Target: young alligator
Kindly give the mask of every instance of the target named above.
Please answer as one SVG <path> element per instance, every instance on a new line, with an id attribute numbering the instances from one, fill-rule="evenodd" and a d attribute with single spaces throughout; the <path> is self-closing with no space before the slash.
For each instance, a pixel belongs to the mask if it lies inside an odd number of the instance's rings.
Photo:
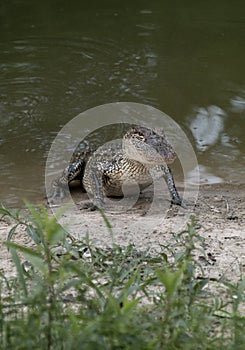
<path id="1" fill-rule="evenodd" d="M 158 179 L 163 176 L 167 184 L 171 197 L 172 204 L 181 205 L 182 201 L 176 189 L 173 177 L 168 164 L 172 163 L 176 158 L 176 154 L 171 146 L 166 139 L 162 131 L 158 129 L 154 129 L 138 126 L 132 126 L 125 134 L 121 143 L 106 145 L 92 155 L 88 142 L 86 141 L 81 142 L 74 155 L 69 165 L 65 169 L 61 177 L 55 180 L 52 184 L 52 194 L 49 198 L 50 204 L 54 199 L 64 197 L 68 188 L 68 184 L 73 180 L 80 179 L 82 186 L 88 194 L 93 197 L 93 202 L 90 209 L 100 208 L 104 208 L 104 197 L 118 197 L 123 196 L 123 185 L 132 186 L 137 182 L 141 191 L 153 183 L 154 179 Z"/>

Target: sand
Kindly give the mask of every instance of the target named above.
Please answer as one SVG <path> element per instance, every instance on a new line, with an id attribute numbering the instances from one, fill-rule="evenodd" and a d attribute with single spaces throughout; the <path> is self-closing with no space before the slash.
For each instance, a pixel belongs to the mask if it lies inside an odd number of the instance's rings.
<path id="1" fill-rule="evenodd" d="M 200 278 L 207 277 L 214 281 L 225 280 L 234 283 L 238 283 L 244 275 L 245 269 L 245 184 L 238 185 L 228 184 L 204 185 L 200 187 L 196 206 L 186 209 L 175 207 L 169 207 L 169 201 L 165 199 L 151 212 L 151 194 L 150 190 L 144 194 L 137 204 L 128 210 L 120 210 L 120 204 L 105 213 L 112 226 L 109 231 L 99 211 L 88 211 L 80 209 L 87 199 L 86 194 L 81 194 L 77 189 L 74 193 L 73 198 L 77 204 L 76 209 L 70 208 L 63 216 L 60 221 L 69 231 L 79 239 L 88 234 L 91 239 L 95 239 L 98 245 L 109 246 L 114 242 L 121 245 L 134 244 L 137 249 L 142 250 L 149 249 L 153 254 L 157 253 L 160 244 L 171 244 L 174 233 L 186 228 L 191 216 L 195 217 L 197 233 L 204 239 L 206 256 L 200 252 L 197 258 L 203 264 L 204 276 L 196 276 Z M 10 254 L 5 246 L 1 243 L 0 271 L 9 277 L 16 274 Z M 16 242 L 28 246 L 33 246 L 23 227 L 19 226 L 17 232 L 12 239 Z M 13 224 L 13 222 L 0 222 L 0 234 L 1 240 L 5 240 Z"/>

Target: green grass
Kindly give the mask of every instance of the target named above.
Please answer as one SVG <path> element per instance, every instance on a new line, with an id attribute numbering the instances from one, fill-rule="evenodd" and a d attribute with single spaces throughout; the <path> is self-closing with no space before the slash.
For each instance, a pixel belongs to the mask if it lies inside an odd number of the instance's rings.
<path id="1" fill-rule="evenodd" d="M 123 349 L 141 350 L 160 349 L 182 349 L 186 350 L 209 349 L 237 350 L 244 349 L 245 337 L 244 332 L 245 320 L 240 311 L 244 298 L 245 279 L 236 284 L 232 284 L 225 281 L 215 282 L 226 289 L 228 296 L 224 302 L 223 295 L 213 297 L 206 286 L 211 282 L 207 279 L 196 279 L 196 271 L 202 269 L 194 257 L 196 252 L 203 249 L 204 241 L 196 232 L 194 219 L 188 226 L 186 230 L 173 235 L 172 242 L 167 246 L 159 246 L 159 253 L 152 255 L 149 251 L 139 252 L 132 246 L 121 247 L 113 243 L 111 248 L 101 249 L 96 242 L 86 237 L 81 242 L 69 236 L 53 217 L 42 207 L 36 209 L 29 205 L 28 214 L 0 208 L 1 220 L 10 220 L 16 222 L 4 243 L 10 251 L 16 268 L 16 278 L 7 278 L 1 273 L 0 318 L 0 349 L 66 349 L 116 350 Z M 15 232 L 20 224 L 25 227 L 26 232 L 36 245 L 33 249 L 14 243 Z"/>

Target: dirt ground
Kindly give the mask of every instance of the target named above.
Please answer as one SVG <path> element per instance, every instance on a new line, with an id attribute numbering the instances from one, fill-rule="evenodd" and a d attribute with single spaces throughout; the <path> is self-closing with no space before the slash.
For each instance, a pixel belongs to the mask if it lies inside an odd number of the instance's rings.
<path id="1" fill-rule="evenodd" d="M 198 258 L 203 265 L 205 276 L 214 281 L 224 279 L 235 283 L 244 278 L 245 270 L 245 185 L 221 184 L 217 185 L 204 185 L 200 187 L 196 206 L 191 208 L 191 210 L 177 207 L 169 207 L 169 203 L 166 199 L 160 206 L 156 206 L 155 211 L 151 212 L 151 202 L 149 198 L 150 192 L 145 194 L 133 208 L 126 211 L 120 210 L 120 206 L 114 210 L 105 213 L 112 227 L 109 231 L 99 211 L 91 211 L 79 210 L 86 198 L 86 194 L 80 195 L 74 195 L 74 199 L 77 203 L 76 209 L 72 208 L 65 212 L 60 221 L 74 235 L 79 238 L 89 235 L 89 237 L 96 240 L 97 244 L 108 246 L 114 242 L 121 245 L 134 244 L 137 249 L 144 250 L 148 248 L 154 252 L 158 250 L 159 244 L 170 244 L 174 232 L 178 232 L 184 228 L 190 220 L 190 216 L 194 214 L 197 224 L 197 232 L 205 241 L 206 258 L 200 254 Z M 0 261 L 0 271 L 10 277 L 15 274 L 10 254 L 2 243 Z M 14 238 L 16 242 L 30 246 L 31 242 L 21 226 Z M 5 240 L 12 224 L 7 222 L 0 222 L 0 240 Z"/>

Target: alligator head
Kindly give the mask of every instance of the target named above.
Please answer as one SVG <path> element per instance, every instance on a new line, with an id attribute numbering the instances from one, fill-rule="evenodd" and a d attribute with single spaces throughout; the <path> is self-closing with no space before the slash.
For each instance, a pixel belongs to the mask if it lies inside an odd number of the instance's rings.
<path id="1" fill-rule="evenodd" d="M 122 141 L 124 151 L 127 157 L 133 160 L 140 162 L 144 164 L 169 164 L 173 162 L 176 158 L 176 154 L 173 148 L 170 144 L 166 139 L 162 129 L 153 129 L 140 126 L 134 126 L 126 132 L 123 138 L 123 143 Z"/>

